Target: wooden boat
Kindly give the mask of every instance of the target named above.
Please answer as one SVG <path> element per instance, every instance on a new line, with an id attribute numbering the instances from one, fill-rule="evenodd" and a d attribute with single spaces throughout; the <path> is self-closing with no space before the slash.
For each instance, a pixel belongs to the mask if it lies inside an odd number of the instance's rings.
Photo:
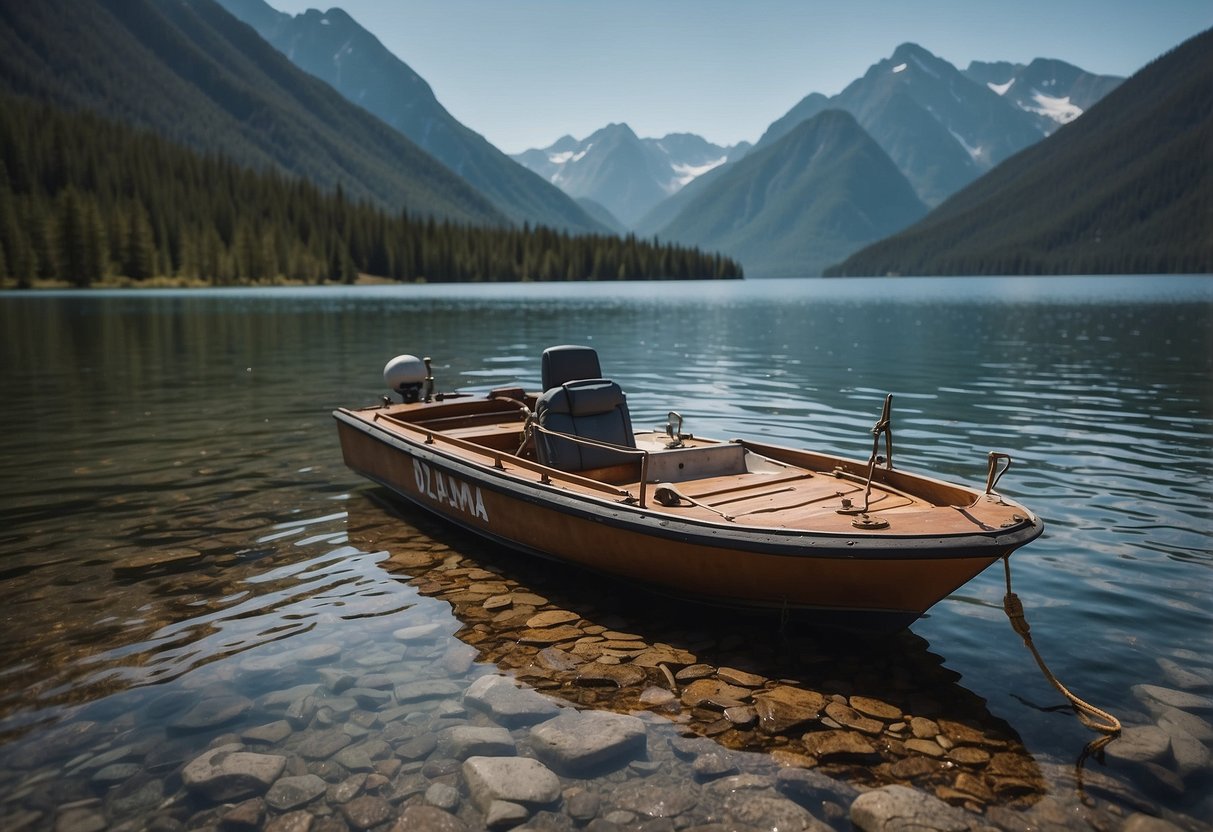
<path id="1" fill-rule="evenodd" d="M 385 368 L 385 379 L 404 399 L 365 408 L 335 410 L 343 456 L 348 467 L 427 510 L 487 538 L 523 552 L 574 564 L 687 598 L 732 606 L 806 613 L 822 623 L 879 630 L 900 629 L 997 560 L 1041 535 L 1043 523 L 1027 509 L 993 490 L 1011 462 L 1006 454 L 990 453 L 985 489 L 957 485 L 893 468 L 890 396 L 873 431 L 873 453 L 867 462 L 745 439 L 721 441 L 683 433 L 681 417 L 672 412 L 666 430 L 633 431 L 623 391 L 602 375 L 596 352 L 586 347 L 550 347 L 542 356 L 543 392 L 501 387 L 486 394 L 434 393 L 429 361 L 401 355 Z"/>

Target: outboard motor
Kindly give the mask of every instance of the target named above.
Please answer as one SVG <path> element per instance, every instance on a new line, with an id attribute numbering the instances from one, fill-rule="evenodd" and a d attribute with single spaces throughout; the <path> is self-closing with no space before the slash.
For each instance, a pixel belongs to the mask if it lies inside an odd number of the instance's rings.
<path id="1" fill-rule="evenodd" d="M 383 377 L 388 388 L 400 394 L 404 403 L 415 403 L 422 399 L 423 386 L 425 398 L 428 402 L 432 389 L 433 379 L 430 367 L 430 358 L 419 359 L 414 355 L 404 354 L 393 358 L 384 366 Z"/>

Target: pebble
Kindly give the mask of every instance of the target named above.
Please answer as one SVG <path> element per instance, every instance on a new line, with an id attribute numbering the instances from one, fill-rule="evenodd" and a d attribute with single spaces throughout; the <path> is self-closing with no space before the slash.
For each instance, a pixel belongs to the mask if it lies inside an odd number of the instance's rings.
<path id="1" fill-rule="evenodd" d="M 1197 712 L 1208 713 L 1213 712 L 1213 698 L 1206 696 L 1150 684 L 1136 684 L 1131 689 L 1134 695 L 1148 707 L 1167 706 L 1190 712 Z"/>
<path id="2" fill-rule="evenodd" d="M 783 734 L 816 719 L 825 705 L 825 697 L 819 693 L 785 685 L 780 685 L 770 690 L 754 694 L 753 699 L 761 730 L 768 734 Z"/>
<path id="3" fill-rule="evenodd" d="M 288 811 L 302 807 L 326 792 L 327 786 L 324 780 L 313 774 L 281 777 L 271 786 L 265 797 L 265 803 L 281 812 Z"/>
<path id="4" fill-rule="evenodd" d="M 509 731 L 500 726 L 485 726 L 459 725 L 443 730 L 440 734 L 439 743 L 443 750 L 443 754 L 460 761 L 472 756 L 505 756 L 514 754 L 516 750 L 515 742 Z"/>
<path id="5" fill-rule="evenodd" d="M 868 757 L 876 755 L 876 749 L 869 740 L 855 732 L 839 730 L 827 730 L 805 734 L 802 741 L 807 754 L 820 760 L 843 758 Z"/>
<path id="6" fill-rule="evenodd" d="M 449 784 L 438 782 L 429 786 L 424 793 L 424 799 L 430 804 L 446 811 L 453 812 L 458 808 L 460 801 L 460 795 L 458 790 Z"/>
<path id="7" fill-rule="evenodd" d="M 434 806 L 414 803 L 406 807 L 393 827 L 391 827 L 390 832 L 470 832 L 469 827 L 461 820 L 449 812 Z"/>
<path id="8" fill-rule="evenodd" d="M 513 827 L 525 821 L 529 816 L 529 810 L 524 806 L 513 802 L 502 800 L 493 800 L 490 804 L 486 813 L 485 823 L 488 828 L 492 829 Z"/>
<path id="9" fill-rule="evenodd" d="M 1105 753 L 1109 756 L 1132 762 L 1156 762 L 1165 758 L 1170 748 L 1170 739 L 1166 732 L 1154 725 L 1125 727 L 1120 735 L 1105 747 Z"/>
<path id="10" fill-rule="evenodd" d="M 341 814 L 352 828 L 358 830 L 367 830 L 385 822 L 393 816 L 394 809 L 391 803 L 379 797 L 368 795 L 362 795 L 351 800 L 341 806 Z"/>

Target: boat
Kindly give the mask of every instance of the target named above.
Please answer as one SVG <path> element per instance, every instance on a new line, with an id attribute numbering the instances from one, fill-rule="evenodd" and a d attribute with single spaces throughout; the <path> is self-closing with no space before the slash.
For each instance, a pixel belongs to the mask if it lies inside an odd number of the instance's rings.
<path id="1" fill-rule="evenodd" d="M 541 392 L 510 385 L 479 393 L 435 391 L 431 359 L 399 355 L 384 367 L 384 379 L 393 393 L 374 406 L 334 410 L 344 461 L 352 470 L 439 517 L 514 550 L 578 566 L 666 594 L 734 608 L 765 609 L 828 626 L 889 632 L 907 627 L 941 599 L 1043 532 L 1042 520 L 995 488 L 1013 462 L 1006 453 L 990 452 L 984 488 L 954 484 L 894 467 L 890 395 L 872 430 L 872 453 L 866 461 L 744 438 L 712 439 L 686 432 L 683 417 L 671 410 L 665 429 L 633 430 L 625 394 L 617 382 L 604 378 L 596 351 L 586 346 L 563 345 L 546 349 L 541 356 Z"/>

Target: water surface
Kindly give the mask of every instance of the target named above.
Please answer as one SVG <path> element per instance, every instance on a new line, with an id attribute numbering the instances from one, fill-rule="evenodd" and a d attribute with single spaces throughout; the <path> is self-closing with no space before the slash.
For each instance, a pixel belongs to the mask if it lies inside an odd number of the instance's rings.
<path id="1" fill-rule="evenodd" d="M 488 597 L 450 581 L 498 583 L 576 611 L 584 621 L 688 650 L 716 667 L 750 658 L 753 672 L 851 695 L 875 689 L 874 669 L 897 664 L 900 681 L 878 687 L 907 714 L 926 699 L 1031 757 L 1051 795 L 1073 798 L 1077 761 L 1097 811 L 1162 813 L 1193 829 L 1213 816 L 1208 758 L 1187 765 L 1165 750 L 1150 758 L 1082 757 L 1091 736 L 1064 707 L 1002 615 L 1002 571 L 989 569 L 889 645 L 857 644 L 634 597 L 624 586 L 603 594 L 572 572 L 537 567 L 395 506 L 343 468 L 329 412 L 378 400 L 383 362 L 401 351 L 433 356 L 440 389 L 538 386 L 540 351 L 556 343 L 587 343 L 599 349 L 605 372 L 625 387 L 636 426 L 660 425 L 674 408 L 697 435 L 756 435 L 865 457 L 883 396 L 893 392 L 896 465 L 975 483 L 984 477 L 987 450 L 1008 451 L 1017 461 L 1001 487 L 1046 519 L 1046 535 L 1013 558 L 1013 578 L 1041 653 L 1066 686 L 1135 727 L 1156 723 L 1157 702 L 1133 687 L 1148 683 L 1204 699 L 1213 694 L 1213 598 L 1210 501 L 1213 466 L 1213 279 L 1147 278 L 758 281 L 701 284 L 424 286 L 353 289 L 1 294 L 0 526 L 0 818 L 49 829 L 63 803 L 116 821 L 149 816 L 174 795 L 173 771 L 212 742 L 270 720 L 276 693 L 361 667 L 461 680 L 520 669 L 477 610 Z M 236 720 L 187 730 L 180 721 L 199 702 L 225 695 L 254 703 Z M 107 755 L 165 775 L 152 786 L 107 771 Z M 869 764 L 834 773 L 859 785 L 880 780 Z M 438 625 L 419 645 L 391 637 L 404 628 Z M 627 706 L 589 689 L 577 705 L 623 709 Z M 436 725 L 456 719 L 439 700 L 420 710 Z M 168 737 L 163 764 L 150 764 L 148 748 Z M 1189 703 L 1187 712 L 1213 722 L 1211 709 Z M 679 714 L 658 716 L 677 733 Z M 205 809 L 180 808 L 181 823 Z"/>

